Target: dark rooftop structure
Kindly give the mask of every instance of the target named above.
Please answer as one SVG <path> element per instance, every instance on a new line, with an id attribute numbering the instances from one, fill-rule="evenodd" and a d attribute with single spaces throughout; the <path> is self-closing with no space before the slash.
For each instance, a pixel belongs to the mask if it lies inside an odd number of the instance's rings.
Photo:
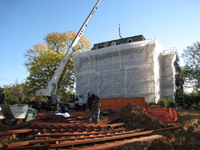
<path id="1" fill-rule="evenodd" d="M 92 49 L 92 50 L 96 50 L 107 47 L 119 45 L 133 42 L 141 41 L 145 40 L 144 36 L 142 35 L 136 35 L 138 36 L 134 36 L 125 38 L 118 39 L 116 40 L 108 41 L 104 42 L 95 44 L 94 45 Z"/>

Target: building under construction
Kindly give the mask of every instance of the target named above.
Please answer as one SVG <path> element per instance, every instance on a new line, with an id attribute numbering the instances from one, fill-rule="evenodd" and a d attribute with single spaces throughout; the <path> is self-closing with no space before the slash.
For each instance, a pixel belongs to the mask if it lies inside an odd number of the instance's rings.
<path id="1" fill-rule="evenodd" d="M 76 75 L 76 94 L 87 96 L 87 92 L 90 91 L 98 95 L 102 98 L 133 97 L 145 97 L 145 101 L 148 103 L 153 102 L 157 102 L 161 98 L 165 96 L 169 97 L 171 100 L 175 101 L 175 96 L 177 92 L 181 94 L 183 90 L 181 80 L 178 80 L 180 75 L 179 58 L 176 50 L 163 50 L 162 48 L 156 39 L 146 39 L 141 35 L 109 41 L 104 42 L 100 43 L 94 45 L 91 51 L 82 53 L 74 54 L 73 57 Z"/>

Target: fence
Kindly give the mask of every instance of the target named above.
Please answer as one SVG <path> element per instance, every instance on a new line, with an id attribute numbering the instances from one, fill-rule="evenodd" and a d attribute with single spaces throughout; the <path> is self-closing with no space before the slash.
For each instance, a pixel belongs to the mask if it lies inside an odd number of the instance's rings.
<path id="1" fill-rule="evenodd" d="M 123 107 L 129 103 L 132 103 L 136 105 L 140 108 L 141 108 L 141 109 L 145 107 L 145 98 L 143 97 L 131 97 L 129 98 L 101 98 L 101 111 L 108 109 L 119 110 Z"/>

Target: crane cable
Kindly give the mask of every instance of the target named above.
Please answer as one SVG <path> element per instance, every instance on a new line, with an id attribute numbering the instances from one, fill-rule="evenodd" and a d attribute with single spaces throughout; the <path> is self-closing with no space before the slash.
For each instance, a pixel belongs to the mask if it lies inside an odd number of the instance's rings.
<path id="1" fill-rule="evenodd" d="M 120 28 L 120 0 L 119 1 L 119 17 L 118 15 L 119 19 L 119 35 L 121 38 L 122 39 Z"/>

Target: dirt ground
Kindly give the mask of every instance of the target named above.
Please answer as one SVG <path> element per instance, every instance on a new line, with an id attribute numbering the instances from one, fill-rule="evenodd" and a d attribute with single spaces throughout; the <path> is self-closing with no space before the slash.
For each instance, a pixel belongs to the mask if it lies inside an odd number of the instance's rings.
<path id="1" fill-rule="evenodd" d="M 178 121 L 171 123 L 162 123 L 148 115 L 146 112 L 135 107 L 134 105 L 129 104 L 120 110 L 121 111 L 116 112 L 122 116 L 122 117 L 119 122 L 125 122 L 125 123 L 124 127 L 128 130 L 133 130 L 137 128 L 144 128 L 147 130 L 152 130 L 161 128 L 172 127 L 181 126 L 181 128 L 173 131 L 168 131 L 156 133 L 157 134 L 163 135 L 163 139 L 149 142 L 138 142 L 130 144 L 127 144 L 123 146 L 111 150 L 200 150 L 200 111 L 190 110 L 179 110 L 178 113 Z"/>
<path id="2" fill-rule="evenodd" d="M 179 129 L 168 131 L 156 133 L 157 134 L 163 135 L 163 139 L 149 142 L 136 142 L 131 144 L 127 144 L 121 147 L 116 148 L 111 150 L 200 150 L 200 111 L 190 110 L 179 110 L 178 113 L 178 120 L 177 122 L 169 123 L 162 123 L 148 115 L 145 111 L 139 109 L 139 108 L 132 104 L 128 104 L 123 108 L 119 111 L 118 111 L 114 114 L 110 115 L 113 116 L 120 113 L 121 117 L 118 122 L 123 122 L 125 123 L 124 128 L 127 130 L 132 130 L 141 128 L 145 128 L 145 130 L 152 130 L 169 127 L 181 126 L 181 129 Z M 33 139 L 32 135 L 28 134 L 16 134 L 12 135 L 2 136 L 0 138 L 0 148 L 4 143 L 11 142 L 17 142 L 29 140 L 33 140 Z M 105 116 L 100 116 L 101 119 L 106 118 L 108 118 Z"/>

